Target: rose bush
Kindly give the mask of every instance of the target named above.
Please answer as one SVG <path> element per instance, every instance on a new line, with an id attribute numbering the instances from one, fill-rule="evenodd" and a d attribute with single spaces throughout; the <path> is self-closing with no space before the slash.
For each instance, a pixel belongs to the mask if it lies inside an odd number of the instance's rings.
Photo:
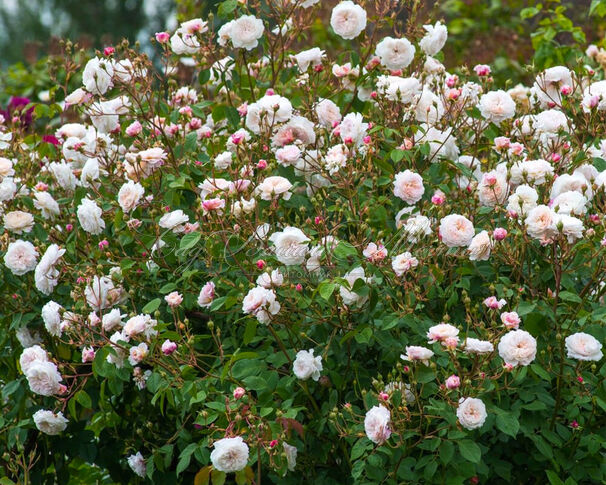
<path id="1" fill-rule="evenodd" d="M 448 28 L 439 22 L 417 26 L 412 6 L 403 26 L 400 2 L 335 3 L 329 18 L 318 18 L 318 0 L 261 3 L 226 0 L 219 8 L 220 25 L 200 19 L 184 20 L 176 30 L 154 36 L 164 59 L 161 69 L 124 43 L 84 62 L 67 55 L 52 95 L 61 101 L 24 107 L 3 119 L 0 150 L 2 337 L 2 483 L 318 483 L 599 483 L 606 481 L 606 367 L 603 363 L 606 148 L 606 90 L 597 58 L 605 52 L 593 45 L 579 63 L 536 72 L 533 86 L 496 86 L 486 64 L 447 72 L 440 59 Z M 314 24 L 328 30 L 326 45 L 313 45 Z"/>

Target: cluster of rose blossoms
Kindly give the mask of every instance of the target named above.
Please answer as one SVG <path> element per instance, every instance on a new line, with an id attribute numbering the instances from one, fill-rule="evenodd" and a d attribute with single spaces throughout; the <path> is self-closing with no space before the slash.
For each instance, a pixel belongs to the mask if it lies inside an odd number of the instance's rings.
<path id="1" fill-rule="evenodd" d="M 552 67 L 539 75 L 531 89 L 520 85 L 508 91 L 489 89 L 490 66 L 475 66 L 476 82 L 449 73 L 435 57 L 446 43 L 447 28 L 439 22 L 424 26 L 426 33 L 417 45 L 425 60 L 409 78 L 403 75 L 419 56 L 416 46 L 405 38 L 383 37 L 366 66 L 332 64 L 332 73 L 341 86 L 365 102 L 400 107 L 405 122 L 418 123 L 420 128 L 399 147 L 403 152 L 427 143 L 430 163 L 447 162 L 458 170 L 449 187 L 472 195 L 480 207 L 506 213 L 511 227 L 476 227 L 469 217 L 453 212 L 436 221 L 415 207 L 425 196 L 428 179 L 409 168 L 393 176 L 393 196 L 407 205 L 396 216 L 396 225 L 412 249 L 392 255 L 391 268 L 396 278 L 403 278 L 423 264 L 422 255 L 414 253 L 415 244 L 429 245 L 432 233 L 446 248 L 461 248 L 471 261 L 487 261 L 515 227 L 543 245 L 571 244 L 594 233 L 585 226 L 593 220 L 592 200 L 606 185 L 606 174 L 587 162 L 570 170 L 572 149 L 566 135 L 575 129 L 561 106 L 577 93 L 579 110 L 587 114 L 606 110 L 606 81 L 591 82 L 591 76 L 578 78 L 565 66 Z M 175 161 L 158 140 L 195 132 L 200 145 L 217 134 L 226 136 L 223 150 L 211 154 L 213 174 L 197 186 L 201 217 L 231 217 L 242 220 L 258 211 L 261 200 L 276 206 L 298 192 L 310 197 L 329 186 L 356 160 L 367 157 L 373 141 L 372 123 L 358 112 L 343 113 L 333 100 L 318 98 L 309 114 L 297 111 L 289 99 L 270 89 L 255 101 L 238 106 L 244 127 L 230 133 L 226 123 L 195 117 L 191 107 L 200 100 L 194 88 L 184 86 L 172 93 L 169 103 L 179 114 L 179 123 L 157 115 L 150 123 L 134 121 L 121 134 L 120 119 L 136 108 L 125 93 L 107 101 L 104 94 L 148 75 L 131 61 L 94 57 L 83 70 L 83 86 L 65 98 L 65 107 L 82 106 L 91 124 L 67 123 L 55 131 L 63 159 L 45 165 L 35 186 L 24 186 L 17 175 L 18 161 L 0 157 L 0 197 L 3 229 L 12 235 L 2 261 L 15 276 L 24 277 L 33 271 L 36 290 L 50 298 L 59 282 L 66 249 L 51 243 L 44 251 L 27 240 L 36 223 L 57 220 L 63 213 L 52 192 L 71 194 L 79 187 L 88 191 L 75 210 L 80 229 L 91 236 L 103 235 L 108 220 L 99 202 L 97 189 L 116 166 L 111 161 L 119 157 L 123 182 L 116 190 L 113 205 L 124 213 L 128 228 L 140 228 L 143 223 L 131 214 L 151 207 L 155 196 L 146 193 L 146 181 Z M 136 385 L 142 390 L 151 371 L 142 368 L 158 335 L 157 321 L 149 314 L 125 315 L 118 308 L 127 298 L 119 264 L 106 274 L 85 281 L 84 295 L 90 314 L 76 314 L 49 298 L 41 312 L 47 333 L 57 339 L 87 325 L 108 336 L 109 344 L 102 340 L 82 348 L 82 363 L 92 363 L 99 348 L 107 344 L 113 348 L 106 361 L 120 368 L 130 363 Z M 467 335 L 462 339 L 456 326 L 443 322 L 428 329 L 427 342 L 469 354 L 488 355 L 497 351 L 507 369 L 529 365 L 537 354 L 537 340 L 520 326 L 522 320 L 514 310 L 498 314 L 505 331 L 497 340 L 483 340 Z M 338 237 L 326 236 L 316 242 L 300 228 L 287 225 L 275 231 L 268 222 L 255 228 L 254 238 L 270 246 L 275 259 L 284 266 L 303 266 L 310 274 L 321 270 L 323 258 L 339 244 Z M 57 365 L 41 344 L 43 339 L 22 327 L 17 334 L 24 347 L 19 363 L 33 393 L 43 396 L 61 396 L 67 391 Z M 286 284 L 287 272 L 274 269 L 258 274 L 255 286 L 242 298 L 242 313 L 252 316 L 267 326 L 282 312 L 276 289 Z M 469 127 L 481 132 L 491 124 L 511 124 L 510 136 L 494 137 L 492 148 L 501 162 L 486 172 L 481 160 L 461 152 L 456 134 Z M 267 32 L 264 21 L 245 14 L 219 27 L 216 40 L 220 47 L 253 51 Z M 155 38 L 178 56 L 197 54 L 209 29 L 206 22 L 198 19 L 183 22 L 172 36 L 161 32 Z M 226 472 L 241 471 L 248 463 L 249 447 L 241 436 L 228 436 L 215 442 L 210 458 L 215 469 Z M 356 38 L 367 28 L 367 11 L 350 1 L 342 1 L 332 11 L 330 24 L 335 34 L 348 41 Z M 266 157 L 282 167 L 293 167 L 297 181 L 278 175 L 262 175 L 269 165 L 267 160 L 243 164 L 243 154 L 258 136 L 272 140 Z M 584 361 L 600 361 L 602 345 L 593 336 L 580 332 L 565 337 L 568 358 Z M 381 404 L 368 410 L 363 424 L 369 439 L 381 445 L 392 434 L 390 410 Z M 156 234 L 169 230 L 180 237 L 203 229 L 184 209 L 168 210 L 157 222 Z M 345 307 L 362 307 L 369 298 L 353 290 L 355 282 L 374 283 L 360 265 L 341 276 L 348 283 L 339 285 L 339 297 Z M 462 428 L 481 428 L 488 414 L 480 398 L 465 396 L 460 398 L 456 414 Z M 298 351 L 291 367 L 297 379 L 318 381 L 323 370 L 322 356 L 305 349 Z M 290 62 L 298 68 L 300 84 L 310 81 L 309 71 L 321 69 L 328 56 L 316 47 L 291 55 Z M 52 435 L 65 431 L 68 421 L 60 411 L 40 410 L 32 418 L 40 431 Z M 210 82 L 215 88 L 231 78 L 237 57 L 228 56 L 212 64 Z M 381 265 L 391 251 L 381 241 L 369 242 L 362 253 L 367 262 Z M 435 353 L 427 347 L 407 346 L 401 359 L 428 365 Z M 202 283 L 196 303 L 208 312 L 216 296 L 217 280 Z M 140 452 L 128 457 L 128 463 L 139 476 L 145 476 L 145 460 Z M 606 139 L 584 148 L 589 157 L 606 158 Z M 151 248 L 148 268 L 152 271 L 165 243 L 159 235 Z M 449 194 L 434 187 L 430 205 L 446 207 Z M 176 290 L 164 297 L 170 308 L 179 308 L 184 298 Z M 31 196 L 35 212 L 8 208 Z M 178 351 L 178 344 L 166 339 L 160 347 L 166 357 Z M 491 296 L 483 304 L 497 312 L 507 303 Z M 284 443 L 290 469 L 294 469 L 297 449 Z M 461 379 L 454 374 L 444 382 L 448 389 L 458 389 Z M 392 383 L 385 393 L 404 388 L 407 401 L 411 401 L 407 385 Z M 272 31 L 272 35 L 289 31 L 287 21 Z M 262 69 L 269 60 L 263 58 L 247 68 Z M 128 148 L 120 143 L 120 134 L 134 141 Z M 308 9 L 320 1 L 306 0 L 298 5 Z M 467 111 L 478 109 L 482 118 L 474 120 Z M 98 243 L 101 249 L 111 244 L 105 238 Z M 145 140 L 144 130 L 156 135 Z M 356 83 L 364 75 L 366 85 Z M 233 179 L 213 176 L 217 172 Z"/>

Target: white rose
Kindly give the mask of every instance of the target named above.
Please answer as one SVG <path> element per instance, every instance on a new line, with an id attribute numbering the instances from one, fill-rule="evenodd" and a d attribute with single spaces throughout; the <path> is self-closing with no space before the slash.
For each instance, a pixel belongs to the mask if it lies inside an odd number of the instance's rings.
<path id="1" fill-rule="evenodd" d="M 514 330 L 504 335 L 499 342 L 498 347 L 499 354 L 506 363 L 515 367 L 519 365 L 527 366 L 535 359 L 537 348 L 536 340 L 527 332 L 523 330 Z"/>
<path id="2" fill-rule="evenodd" d="M 113 64 L 107 60 L 96 57 L 89 60 L 84 69 L 82 76 L 83 85 L 89 93 L 99 95 L 105 94 L 106 91 L 113 86 L 112 78 L 113 76 Z"/>
<path id="3" fill-rule="evenodd" d="M 508 93 L 502 90 L 491 91 L 481 96 L 478 107 L 483 117 L 492 122 L 497 124 L 507 119 L 514 118 L 516 105 L 514 101 Z"/>
<path id="4" fill-rule="evenodd" d="M 267 324 L 271 321 L 271 315 L 275 315 L 280 311 L 281 307 L 280 303 L 276 299 L 275 291 L 258 286 L 251 289 L 244 298 L 242 309 L 244 313 L 254 315 L 260 323 Z"/>
<path id="5" fill-rule="evenodd" d="M 323 125 L 330 128 L 333 124 L 341 122 L 342 116 L 339 107 L 332 101 L 328 99 L 320 99 L 315 107 L 315 111 L 319 122 Z"/>
<path id="6" fill-rule="evenodd" d="M 441 50 L 445 44 L 447 39 L 448 33 L 447 27 L 438 21 L 433 25 L 424 25 L 423 27 L 427 33 L 421 40 L 419 43 L 420 47 L 426 55 L 433 56 Z"/>
<path id="7" fill-rule="evenodd" d="M 528 185 L 519 185 L 516 189 L 514 194 L 510 195 L 508 200 L 507 211 L 512 212 L 518 215 L 526 215 L 531 210 L 537 206 L 538 194 L 536 190 Z"/>
<path id="8" fill-rule="evenodd" d="M 392 260 L 392 268 L 397 276 L 401 276 L 405 273 L 410 269 L 418 266 L 419 263 L 417 258 L 413 257 L 411 253 L 407 251 L 396 256 Z"/>
<path id="9" fill-rule="evenodd" d="M 569 356 L 567 357 L 584 361 L 598 361 L 603 357 L 602 348 L 602 344 L 595 338 L 591 335 L 581 332 L 568 336 L 565 340 L 566 348 Z"/>
<path id="10" fill-rule="evenodd" d="M 469 430 L 476 429 L 482 427 L 487 417 L 486 409 L 484 404 L 480 399 L 467 397 L 468 398 L 461 398 L 456 413 L 458 419 L 462 427 Z"/>
<path id="11" fill-rule="evenodd" d="M 273 250 L 278 260 L 285 265 L 298 265 L 304 262 L 308 249 L 308 243 L 310 240 L 300 229 L 288 226 L 282 232 L 274 232 L 268 239 L 274 243 Z"/>
<path id="12" fill-rule="evenodd" d="M 61 316 L 60 311 L 63 310 L 63 307 L 54 301 L 51 300 L 42 307 L 41 314 L 45 327 L 51 336 L 60 337 L 62 332 L 61 327 Z"/>
<path id="13" fill-rule="evenodd" d="M 134 455 L 127 456 L 127 462 L 132 471 L 141 478 L 145 478 L 146 474 L 146 465 L 145 460 L 141 453 L 142 452 L 138 452 Z"/>
<path id="14" fill-rule="evenodd" d="M 477 339 L 467 337 L 464 343 L 464 349 L 467 353 L 474 354 L 485 354 L 490 353 L 494 351 L 494 347 L 492 343 L 488 341 L 484 341 Z"/>
<path id="15" fill-rule="evenodd" d="M 105 332 L 109 332 L 116 327 L 122 327 L 123 323 L 122 320 L 125 315 L 121 314 L 119 309 L 116 308 L 102 316 L 102 327 Z"/>
<path id="16" fill-rule="evenodd" d="M 563 66 L 554 66 L 546 70 L 537 77 L 532 89 L 532 92 L 539 101 L 542 107 L 547 107 L 551 105 L 557 105 L 561 104 L 561 95 L 560 91 L 561 87 L 565 85 L 572 86 L 573 84 L 571 73 L 569 69 Z"/>
<path id="17" fill-rule="evenodd" d="M 344 304 L 348 306 L 355 305 L 363 305 L 368 299 L 368 295 L 360 295 L 352 290 L 357 280 L 361 280 L 367 284 L 370 282 L 370 278 L 365 277 L 364 268 L 358 267 L 342 276 L 349 283 L 349 289 L 342 285 L 340 285 L 339 290 Z"/>
<path id="18" fill-rule="evenodd" d="M 123 212 L 127 213 L 135 209 L 139 203 L 144 194 L 144 189 L 142 185 L 136 182 L 129 181 L 122 185 L 118 193 L 118 201 L 121 208 Z"/>
<path id="19" fill-rule="evenodd" d="M 16 234 L 29 233 L 32 229 L 34 225 L 34 218 L 30 213 L 22 211 L 12 211 L 5 214 L 3 218 L 3 222 L 5 229 L 9 230 Z"/>
<path id="20" fill-rule="evenodd" d="M 48 435 L 58 435 L 66 429 L 68 421 L 63 415 L 62 412 L 55 413 L 49 410 L 44 410 L 40 409 L 33 415 L 33 419 L 36 426 L 40 431 Z"/>
<path id="21" fill-rule="evenodd" d="M 33 346 L 25 348 L 21 354 L 19 360 L 20 366 L 23 374 L 27 375 L 32 364 L 39 361 L 46 362 L 48 361 L 48 355 L 46 351 L 38 345 L 33 345 Z"/>
<path id="22" fill-rule="evenodd" d="M 66 250 L 61 248 L 55 244 L 51 244 L 47 249 L 35 269 L 35 284 L 37 289 L 46 295 L 50 295 L 58 283 L 59 273 L 55 266 L 56 266 Z"/>
<path id="23" fill-rule="evenodd" d="M 584 229 L 583 223 L 581 219 L 563 214 L 557 217 L 556 228 L 567 238 L 568 242 L 572 244 L 578 239 L 582 238 Z"/>
<path id="24" fill-rule="evenodd" d="M 391 436 L 390 422 L 391 418 L 389 410 L 385 407 L 380 405 L 378 406 L 374 406 L 369 410 L 367 412 L 365 416 L 364 423 L 365 432 L 368 438 L 373 442 L 377 444 L 382 444 Z"/>
<path id="25" fill-rule="evenodd" d="M 175 233 L 182 233 L 185 229 L 184 224 L 189 222 L 189 217 L 180 209 L 168 213 L 163 216 L 158 223 L 160 227 L 171 230 Z"/>
<path id="26" fill-rule="evenodd" d="M 247 464 L 249 456 L 249 447 L 240 436 L 232 438 L 224 438 L 215 442 L 210 457 L 214 469 L 226 473 L 237 472 L 245 468 Z"/>
<path id="27" fill-rule="evenodd" d="M 408 242 L 414 244 L 421 238 L 432 233 L 430 220 L 426 216 L 418 215 L 409 218 L 406 222 L 403 227 L 403 231 L 406 233 Z"/>
<path id="28" fill-rule="evenodd" d="M 416 346 L 407 346 L 405 350 L 406 350 L 406 354 L 401 354 L 400 357 L 401 359 L 412 362 L 419 361 L 426 365 L 429 365 L 429 359 L 435 355 L 433 351 L 424 347 Z"/>
<path id="29" fill-rule="evenodd" d="M 297 64 L 299 69 L 302 73 L 307 71 L 310 65 L 314 67 L 322 64 L 322 60 L 325 56 L 325 52 L 318 47 L 314 47 L 314 48 L 302 51 L 295 55 L 290 56 Z"/>
<path id="30" fill-rule="evenodd" d="M 377 44 L 375 53 L 379 58 L 383 66 L 390 70 L 397 70 L 406 68 L 413 61 L 415 53 L 415 47 L 405 38 L 398 38 L 386 37 Z"/>
<path id="31" fill-rule="evenodd" d="M 36 360 L 29 365 L 26 375 L 31 391 L 38 395 L 51 396 L 59 393 L 61 389 L 60 383 L 62 378 L 57 369 L 57 366 L 53 363 L 48 361 Z"/>
<path id="32" fill-rule="evenodd" d="M 389 101 L 396 101 L 405 104 L 412 103 L 422 91 L 422 86 L 419 80 L 413 77 L 404 78 L 397 76 L 379 76 L 377 79 L 377 91 L 385 96 Z"/>
<path id="33" fill-rule="evenodd" d="M 42 217 L 46 219 L 50 219 L 60 214 L 60 209 L 58 204 L 52 196 L 52 195 L 45 191 L 37 191 L 33 193 L 34 199 L 34 207 L 42 212 Z"/>
<path id="34" fill-rule="evenodd" d="M 4 257 L 4 262 L 7 268 L 10 269 L 13 274 L 20 276 L 25 274 L 30 271 L 34 270 L 37 264 L 38 253 L 32 243 L 28 241 L 18 240 L 10 243 Z"/>
<path id="35" fill-rule="evenodd" d="M 445 112 L 444 106 L 440 98 L 425 86 L 415 108 L 415 116 L 417 121 L 424 122 L 430 124 L 434 124 L 441 120 Z"/>
<path id="36" fill-rule="evenodd" d="M 428 343 L 444 342 L 449 339 L 458 339 L 459 330 L 451 324 L 444 323 L 440 323 L 429 328 L 427 335 Z"/>
<path id="37" fill-rule="evenodd" d="M 105 227 L 105 223 L 101 216 L 103 212 L 96 202 L 84 197 L 77 209 L 77 217 L 84 231 L 94 235 L 97 235 L 102 233 Z"/>
<path id="38" fill-rule="evenodd" d="M 305 380 L 309 379 L 311 377 L 314 381 L 318 381 L 320 377 L 320 374 L 323 369 L 321 356 L 314 356 L 314 349 L 307 350 L 309 351 L 303 350 L 299 351 L 296 355 L 296 357 L 293 363 L 293 372 L 298 379 Z"/>
<path id="39" fill-rule="evenodd" d="M 554 172 L 553 166 L 548 162 L 539 158 L 538 160 L 528 160 L 515 163 L 510 170 L 510 181 L 513 185 L 517 185 L 526 182 L 532 183 L 534 185 L 543 185 L 546 181 L 547 177 L 553 176 Z"/>
<path id="40" fill-rule="evenodd" d="M 68 421 L 61 411 L 54 413 L 51 411 L 41 409 L 36 411 L 32 417 L 37 428 L 44 433 L 51 436 L 57 435 L 63 432 L 67 426 Z"/>
<path id="41" fill-rule="evenodd" d="M 367 18 L 366 11 L 360 6 L 355 4 L 349 0 L 345 0 L 334 7 L 332 11 L 330 23 L 335 33 L 344 39 L 350 40 L 356 38 L 366 28 Z"/>
<path id="42" fill-rule="evenodd" d="M 552 209 L 544 205 L 538 205 L 529 211 L 524 222 L 526 227 L 527 233 L 532 237 L 543 240 L 550 238 L 557 232 L 556 225 L 558 217 L 552 210 Z"/>
<path id="43" fill-rule="evenodd" d="M 264 28 L 263 22 L 259 19 L 250 15 L 245 15 L 233 21 L 230 26 L 229 35 L 234 48 L 244 48 L 247 50 L 251 50 L 257 47 L 259 39 L 263 36 Z"/>

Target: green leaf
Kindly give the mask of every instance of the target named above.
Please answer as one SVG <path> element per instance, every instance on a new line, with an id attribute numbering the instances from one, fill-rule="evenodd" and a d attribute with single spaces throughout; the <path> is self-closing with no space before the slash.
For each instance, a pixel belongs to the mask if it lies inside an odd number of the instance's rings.
<path id="1" fill-rule="evenodd" d="M 213 469 L 211 473 L 212 485 L 222 485 L 225 483 L 226 479 L 226 473 Z"/>
<path id="2" fill-rule="evenodd" d="M 92 407 L 92 402 L 90 396 L 84 390 L 80 390 L 74 395 L 74 399 L 81 405 L 86 409 L 91 409 Z"/>
<path id="3" fill-rule="evenodd" d="M 561 299 L 565 301 L 576 303 L 582 303 L 582 300 L 578 295 L 568 291 L 563 291 L 559 293 L 560 300 Z"/>
<path id="4" fill-rule="evenodd" d="M 442 442 L 439 448 L 439 455 L 442 463 L 447 464 L 451 461 L 454 455 L 455 449 L 454 445 L 452 441 L 442 441 Z"/>
<path id="5" fill-rule="evenodd" d="M 465 459 L 474 463 L 480 463 L 482 454 L 480 447 L 474 442 L 470 440 L 463 440 L 458 443 L 460 453 Z"/>
<path id="6" fill-rule="evenodd" d="M 320 295 L 323 299 L 327 301 L 329 300 L 337 285 L 333 283 L 327 282 L 322 282 L 318 287 L 318 291 Z"/>
<path id="7" fill-rule="evenodd" d="M 497 414 L 496 419 L 496 425 L 499 430 L 508 435 L 514 437 L 516 436 L 519 430 L 519 421 L 513 414 L 507 413 L 505 414 Z"/>
<path id="8" fill-rule="evenodd" d="M 248 345 L 254 338 L 256 335 L 257 323 L 259 322 L 255 319 L 249 319 L 247 322 L 243 337 L 243 341 L 244 345 Z"/>
<path id="9" fill-rule="evenodd" d="M 226 0 L 220 4 L 217 12 L 219 16 L 223 18 L 227 18 L 229 15 L 231 13 L 236 9 L 237 5 L 237 0 Z"/>
<path id="10" fill-rule="evenodd" d="M 159 308 L 159 307 L 161 303 L 161 298 L 155 298 L 149 302 L 143 307 L 142 312 L 146 314 L 148 314 L 152 313 Z"/>
<path id="11" fill-rule="evenodd" d="M 533 363 L 530 367 L 533 372 L 538 376 L 544 380 L 548 382 L 552 381 L 551 380 L 551 377 L 549 373 L 540 366 L 539 364 Z"/>
<path id="12" fill-rule="evenodd" d="M 177 475 L 178 475 L 187 469 L 191 460 L 191 456 L 197 448 L 198 444 L 196 443 L 191 443 L 181 452 L 179 461 L 177 465 L 176 471 Z"/>
<path id="13" fill-rule="evenodd" d="M 551 470 L 547 470 L 546 472 L 547 478 L 548 478 L 551 485 L 564 485 L 564 483 L 558 476 L 555 472 Z"/>
<path id="14" fill-rule="evenodd" d="M 202 233 L 197 231 L 184 235 L 180 242 L 179 249 L 183 251 L 193 248 L 201 240 Z"/>

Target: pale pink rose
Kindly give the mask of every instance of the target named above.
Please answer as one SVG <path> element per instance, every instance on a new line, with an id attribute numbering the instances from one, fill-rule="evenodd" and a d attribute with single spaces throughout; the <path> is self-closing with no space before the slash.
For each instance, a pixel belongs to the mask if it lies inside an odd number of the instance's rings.
<path id="1" fill-rule="evenodd" d="M 82 362 L 84 363 L 88 363 L 93 362 L 93 361 L 95 357 L 95 350 L 91 347 L 84 347 L 82 351 Z"/>
<path id="2" fill-rule="evenodd" d="M 178 306 L 183 302 L 183 298 L 181 294 L 180 295 L 177 291 L 173 291 L 167 295 L 164 298 L 168 305 L 173 308 Z"/>
<path id="3" fill-rule="evenodd" d="M 474 236 L 475 230 L 471 221 L 462 215 L 452 214 L 445 217 L 440 221 L 439 234 L 443 243 L 450 247 L 456 247 L 469 246 Z"/>
<path id="4" fill-rule="evenodd" d="M 390 412 L 385 406 L 373 406 L 366 414 L 364 422 L 365 433 L 371 441 L 377 444 L 382 444 L 391 436 L 390 421 Z"/>
<path id="5" fill-rule="evenodd" d="M 426 365 L 430 364 L 429 363 L 429 359 L 434 355 L 434 352 L 424 347 L 416 346 L 406 346 L 406 354 L 402 354 L 400 357 L 404 360 L 411 361 L 420 361 Z"/>
<path id="6" fill-rule="evenodd" d="M 129 137 L 134 137 L 141 133 L 142 129 L 142 125 L 139 121 L 135 121 L 129 125 L 126 129 L 125 131 L 126 135 L 131 136 Z"/>
<path id="7" fill-rule="evenodd" d="M 537 350 L 537 342 L 531 334 L 523 330 L 514 330 L 504 335 L 499 342 L 498 347 L 499 354 L 506 364 L 510 364 L 515 367 L 519 365 L 526 366 L 530 364 L 535 359 Z"/>
<path id="8" fill-rule="evenodd" d="M 505 239 L 508 235 L 508 231 L 504 228 L 496 227 L 493 232 L 493 236 L 496 241 L 500 241 Z"/>
<path id="9" fill-rule="evenodd" d="M 161 347 L 161 351 L 166 355 L 170 355 L 175 352 L 177 348 L 177 344 L 167 339 L 163 343 Z"/>
<path id="10" fill-rule="evenodd" d="M 206 308 L 210 307 L 215 297 L 215 285 L 212 281 L 206 283 L 202 288 L 198 297 L 197 301 L 199 306 Z"/>
<path id="11" fill-rule="evenodd" d="M 484 404 L 480 399 L 467 397 L 468 398 L 461 398 L 456 413 L 458 419 L 462 427 L 471 430 L 482 427 L 486 419 L 487 415 L 486 409 Z"/>
<path id="12" fill-rule="evenodd" d="M 452 375 L 446 379 L 445 384 L 446 388 L 449 389 L 455 389 L 459 387 L 460 385 L 460 379 L 457 375 Z"/>
<path id="13" fill-rule="evenodd" d="M 496 296 L 491 296 L 487 298 L 483 301 L 484 305 L 491 309 L 500 309 L 506 304 L 506 300 L 502 299 L 498 300 Z"/>
<path id="14" fill-rule="evenodd" d="M 422 197 L 425 190 L 422 177 L 420 175 L 409 170 L 406 170 L 397 174 L 394 181 L 394 195 L 405 201 L 409 204 L 413 204 L 419 201 Z"/>
<path id="15" fill-rule="evenodd" d="M 521 320 L 517 312 L 503 312 L 500 316 L 502 323 L 509 329 L 518 329 L 521 322 Z"/>
<path id="16" fill-rule="evenodd" d="M 456 337 L 458 342 L 459 330 L 452 325 L 444 323 L 439 324 L 431 327 L 427 333 L 428 343 L 444 342 L 447 339 Z"/>
<path id="17" fill-rule="evenodd" d="M 244 396 L 246 392 L 244 388 L 240 387 L 236 387 L 238 388 L 234 389 L 233 394 L 234 399 L 238 400 Z"/>
<path id="18" fill-rule="evenodd" d="M 338 4 L 332 11 L 330 23 L 335 33 L 344 39 L 350 40 L 356 38 L 366 28 L 367 18 L 366 11 L 360 6 L 355 4 L 349 0 L 345 0 Z"/>
<path id="19" fill-rule="evenodd" d="M 387 255 L 387 250 L 384 245 L 380 241 L 378 245 L 372 242 L 370 242 L 363 251 L 363 255 L 371 262 L 378 262 L 383 260 Z"/>

